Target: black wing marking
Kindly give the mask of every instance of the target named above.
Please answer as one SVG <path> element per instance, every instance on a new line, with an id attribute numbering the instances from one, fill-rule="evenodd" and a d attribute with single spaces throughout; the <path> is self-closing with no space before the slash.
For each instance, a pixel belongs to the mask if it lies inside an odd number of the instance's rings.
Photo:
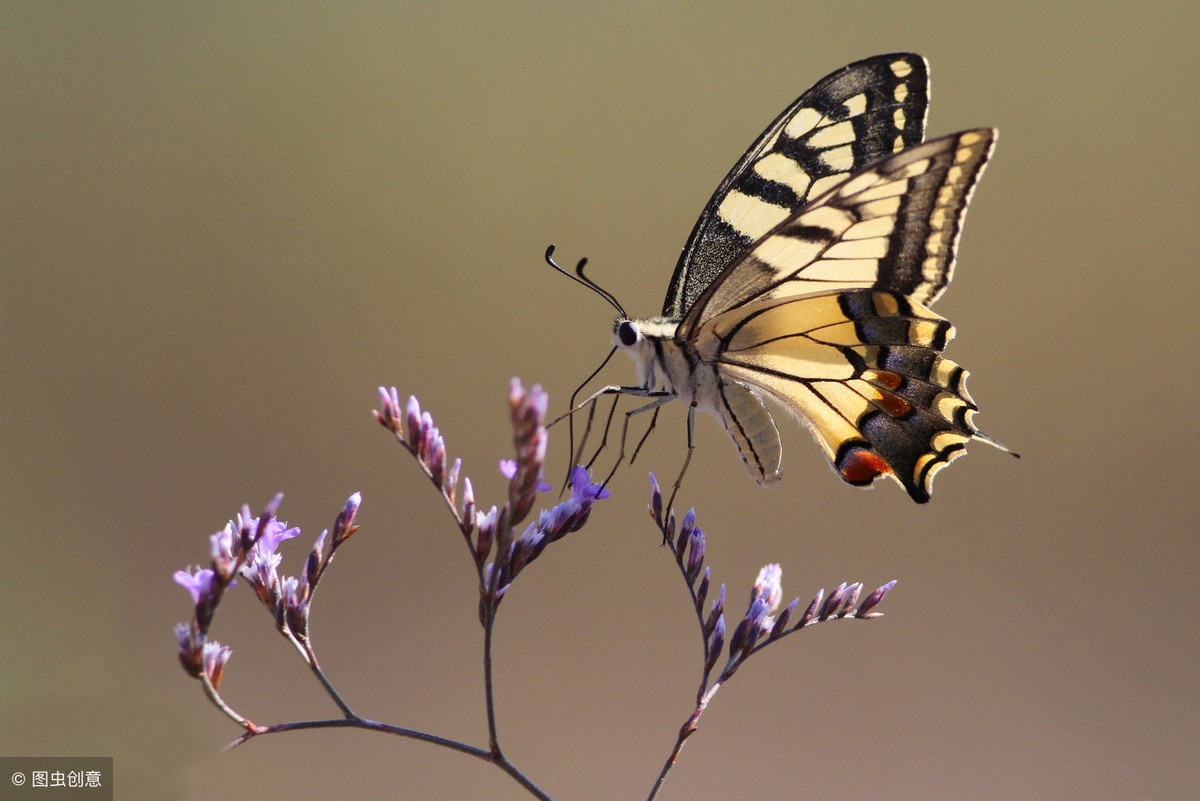
<path id="1" fill-rule="evenodd" d="M 663 308 L 663 316 L 680 320 L 704 291 L 751 244 L 814 199 L 859 169 L 922 141 L 928 104 L 928 67 L 921 55 L 895 52 L 853 63 L 825 77 L 802 95 L 777 118 L 750 147 L 717 188 L 694 227 L 673 274 Z"/>

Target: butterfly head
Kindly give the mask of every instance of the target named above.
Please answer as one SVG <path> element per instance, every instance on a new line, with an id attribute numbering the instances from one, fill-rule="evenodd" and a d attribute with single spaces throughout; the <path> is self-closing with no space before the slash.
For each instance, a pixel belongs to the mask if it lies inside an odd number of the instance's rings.
<path id="1" fill-rule="evenodd" d="M 635 320 L 623 315 L 613 322 L 613 344 L 632 358 L 637 366 L 639 386 L 648 389 L 656 388 L 661 380 L 667 379 L 664 361 L 664 351 L 671 348 L 669 344 L 673 338 L 679 322 L 664 318 L 640 319 Z"/>
<path id="2" fill-rule="evenodd" d="M 638 381 L 640 386 L 650 388 L 654 386 L 657 378 L 655 369 L 654 348 L 651 342 L 643 333 L 638 323 L 621 316 L 613 322 L 613 344 L 632 358 L 637 365 Z"/>

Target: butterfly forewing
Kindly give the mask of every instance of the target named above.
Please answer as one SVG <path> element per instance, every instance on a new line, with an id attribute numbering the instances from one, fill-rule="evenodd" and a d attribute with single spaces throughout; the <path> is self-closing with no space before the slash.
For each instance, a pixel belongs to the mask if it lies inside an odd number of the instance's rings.
<path id="1" fill-rule="evenodd" d="M 720 184 L 695 225 L 672 276 L 662 315 L 680 320 L 708 286 L 751 245 L 805 205 L 863 167 L 922 141 L 928 102 L 928 67 L 921 55 L 895 52 L 851 64 L 821 80 L 786 109 L 748 150 Z"/>
<path id="2" fill-rule="evenodd" d="M 688 338 L 706 319 L 746 304 L 828 290 L 875 289 L 903 294 L 928 305 L 938 297 L 952 275 L 956 247 L 969 198 L 994 145 L 995 131 L 981 128 L 941 138 L 901 151 L 853 175 L 765 235 L 710 285 L 689 312 L 679 332 Z"/>

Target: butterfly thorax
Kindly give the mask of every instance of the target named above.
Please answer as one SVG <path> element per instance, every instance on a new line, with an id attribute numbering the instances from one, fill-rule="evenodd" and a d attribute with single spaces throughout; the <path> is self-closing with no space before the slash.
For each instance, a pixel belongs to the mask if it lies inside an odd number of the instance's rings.
<path id="1" fill-rule="evenodd" d="M 630 356 L 636 364 L 638 385 L 646 390 L 667 392 L 689 405 L 695 405 L 705 411 L 711 406 L 706 389 L 716 380 L 715 370 L 704 370 L 703 357 L 696 350 L 693 343 L 684 340 L 678 336 L 680 321 L 669 317 L 656 317 L 630 320 L 622 318 L 615 321 L 613 332 L 614 344 Z"/>
<path id="2" fill-rule="evenodd" d="M 705 343 L 679 335 L 680 321 L 666 317 L 639 320 L 619 319 L 614 323 L 614 344 L 633 358 L 637 366 L 640 389 L 649 392 L 664 392 L 678 399 L 695 411 L 707 413 L 720 422 L 737 446 L 748 469 L 760 484 L 770 487 L 779 484 L 781 447 L 777 430 L 771 417 L 757 393 L 750 387 L 735 381 L 724 380 L 719 373 L 718 340 Z"/>

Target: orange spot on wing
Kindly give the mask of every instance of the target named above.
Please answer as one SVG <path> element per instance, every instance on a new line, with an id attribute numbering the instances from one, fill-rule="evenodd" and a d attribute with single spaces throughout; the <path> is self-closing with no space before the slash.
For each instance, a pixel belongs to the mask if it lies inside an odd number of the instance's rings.
<path id="1" fill-rule="evenodd" d="M 839 464 L 839 471 L 844 480 L 851 484 L 860 485 L 870 484 L 876 477 L 891 472 L 889 465 L 877 452 L 865 448 L 857 447 L 847 452 Z"/>
<path id="2" fill-rule="evenodd" d="M 872 371 L 872 373 L 868 378 L 873 382 L 888 389 L 894 390 L 899 388 L 903 379 L 899 374 L 889 371 Z"/>
<path id="3" fill-rule="evenodd" d="M 880 392 L 878 402 L 881 408 L 891 417 L 896 418 L 906 415 L 911 411 L 911 405 L 906 401 L 890 393 Z"/>

